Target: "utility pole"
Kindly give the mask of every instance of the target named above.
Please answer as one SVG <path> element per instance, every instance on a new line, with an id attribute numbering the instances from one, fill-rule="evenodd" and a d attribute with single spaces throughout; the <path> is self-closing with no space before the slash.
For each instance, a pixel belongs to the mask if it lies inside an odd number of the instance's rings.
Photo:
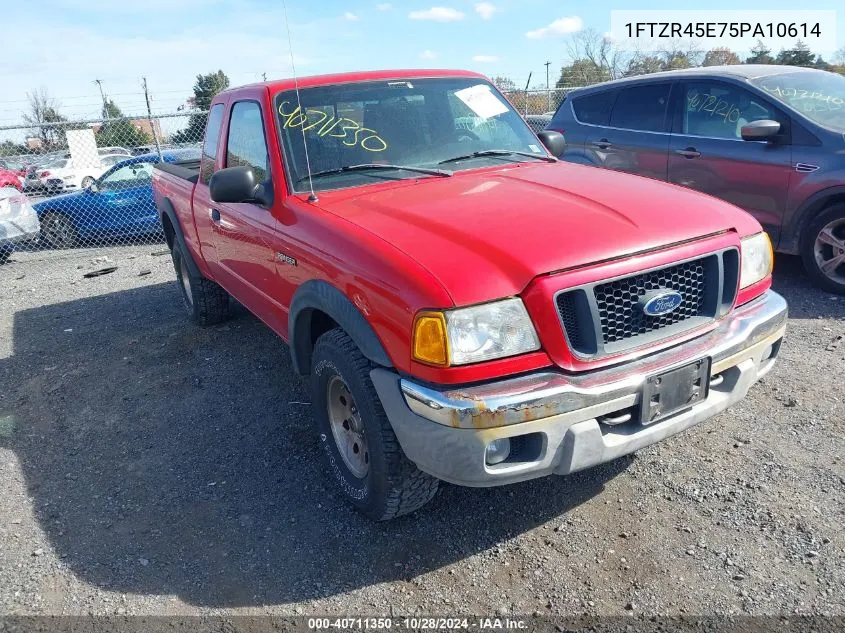
<path id="1" fill-rule="evenodd" d="M 546 72 L 546 79 L 548 102 L 547 107 L 547 111 L 551 111 L 551 89 L 549 81 L 549 69 L 551 61 L 545 62 Z"/>
<path id="2" fill-rule="evenodd" d="M 525 87 L 524 94 L 525 98 L 524 109 L 524 115 L 527 116 L 528 114 L 528 109 L 529 95 L 528 91 L 531 79 L 533 73 L 529 72 L 528 78 Z"/>
<path id="3" fill-rule="evenodd" d="M 107 104 L 103 89 L 101 80 L 95 78 L 94 82 L 98 85 L 102 100 L 103 104 L 103 113 L 102 111 L 103 118 L 106 118 L 108 113 L 107 110 Z"/>
<path id="4" fill-rule="evenodd" d="M 163 162 L 161 149 L 155 125 L 153 123 L 148 89 L 146 77 L 142 77 L 143 87 L 145 95 L 148 119 L 156 148 L 157 153 L 159 157 L 159 162 Z"/>

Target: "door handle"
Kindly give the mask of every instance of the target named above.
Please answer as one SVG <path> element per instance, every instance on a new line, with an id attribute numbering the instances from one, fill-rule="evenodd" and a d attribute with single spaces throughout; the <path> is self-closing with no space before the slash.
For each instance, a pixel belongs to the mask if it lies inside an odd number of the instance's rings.
<path id="1" fill-rule="evenodd" d="M 209 209 L 209 214 L 210 218 L 213 222 L 218 223 L 221 221 L 221 215 L 218 209 Z"/>
<path id="2" fill-rule="evenodd" d="M 613 144 L 606 139 L 600 139 L 600 140 L 592 143 L 593 146 L 599 149 L 605 150 L 611 148 Z"/>
<path id="3" fill-rule="evenodd" d="M 687 147 L 689 148 L 675 150 L 675 153 L 689 159 L 696 158 L 702 154 L 693 147 Z"/>

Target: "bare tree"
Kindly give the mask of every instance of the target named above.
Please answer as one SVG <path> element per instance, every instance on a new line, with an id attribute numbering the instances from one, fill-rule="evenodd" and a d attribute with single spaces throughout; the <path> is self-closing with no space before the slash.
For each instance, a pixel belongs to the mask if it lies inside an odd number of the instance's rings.
<path id="1" fill-rule="evenodd" d="M 659 51 L 659 55 L 662 60 L 664 65 L 664 69 L 669 70 L 688 68 L 701 65 L 703 54 L 697 42 L 684 40 L 670 40 L 667 46 L 663 50 Z"/>
<path id="2" fill-rule="evenodd" d="M 598 76 L 606 76 L 611 79 L 615 79 L 621 77 L 627 65 L 622 52 L 617 49 L 609 38 L 591 28 L 575 33 L 567 43 L 567 52 L 574 63 L 582 60 L 590 63 L 583 66 L 596 68 Z"/>
<path id="3" fill-rule="evenodd" d="M 65 135 L 62 126 L 50 125 L 63 122 L 68 120 L 57 112 L 60 106 L 57 100 L 49 96 L 47 89 L 43 86 L 27 94 L 30 112 L 23 115 L 24 121 L 32 127 L 33 132 L 45 147 L 52 147 L 65 145 Z"/>
<path id="4" fill-rule="evenodd" d="M 742 62 L 738 55 L 726 47 L 717 47 L 708 51 L 704 57 L 703 66 L 734 65 L 741 64 Z"/>

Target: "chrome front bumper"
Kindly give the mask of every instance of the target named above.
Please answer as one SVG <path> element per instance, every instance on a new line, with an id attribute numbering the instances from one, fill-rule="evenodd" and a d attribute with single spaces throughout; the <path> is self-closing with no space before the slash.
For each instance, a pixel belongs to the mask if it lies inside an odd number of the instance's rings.
<path id="1" fill-rule="evenodd" d="M 484 486 L 508 483 L 553 473 L 565 474 L 617 458 L 683 430 L 718 413 L 744 397 L 750 386 L 772 368 L 785 330 L 788 306 L 781 296 L 771 291 L 735 310 L 711 332 L 670 349 L 628 363 L 583 374 L 568 374 L 546 371 L 467 388 L 431 388 L 400 377 L 387 369 L 375 369 L 370 374 L 398 439 L 407 456 L 423 470 L 442 479 L 463 485 Z M 708 397 L 690 408 L 646 426 L 635 420 L 617 426 L 599 422 L 624 411 L 637 411 L 646 378 L 706 357 L 711 358 L 711 383 Z M 521 449 L 504 462 L 491 466 L 485 460 L 486 447 L 493 439 L 508 438 Z"/>

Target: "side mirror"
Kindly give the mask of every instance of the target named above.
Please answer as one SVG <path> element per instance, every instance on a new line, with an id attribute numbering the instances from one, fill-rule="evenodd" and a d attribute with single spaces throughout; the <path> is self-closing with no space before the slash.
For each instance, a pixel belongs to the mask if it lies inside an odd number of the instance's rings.
<path id="1" fill-rule="evenodd" d="M 253 168 L 248 166 L 239 166 L 220 169 L 213 173 L 209 182 L 210 196 L 212 201 L 222 203 L 232 203 L 255 202 L 267 207 L 272 206 L 272 189 L 258 183 Z"/>
<path id="2" fill-rule="evenodd" d="M 566 144 L 564 136 L 560 132 L 549 130 L 544 130 L 537 134 L 538 138 L 554 157 L 558 157 L 562 156 L 566 149 Z"/>
<path id="3" fill-rule="evenodd" d="M 752 141 L 760 141 L 771 140 L 781 132 L 781 124 L 776 121 L 763 119 L 751 122 L 746 124 L 741 127 L 741 136 L 743 140 Z"/>

